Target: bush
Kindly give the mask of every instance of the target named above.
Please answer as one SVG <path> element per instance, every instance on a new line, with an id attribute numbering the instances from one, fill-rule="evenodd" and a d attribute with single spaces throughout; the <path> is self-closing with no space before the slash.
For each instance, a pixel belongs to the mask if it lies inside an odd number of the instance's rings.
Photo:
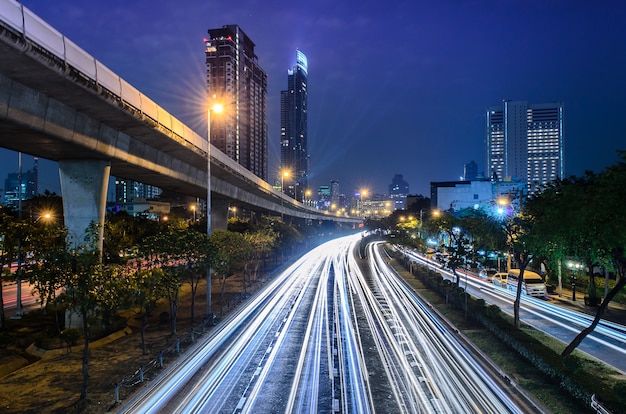
<path id="1" fill-rule="evenodd" d="M 43 331 L 42 332 L 38 332 L 34 334 L 34 344 L 39 348 L 47 350 L 53 349 L 55 348 L 54 343 L 54 338 L 50 336 L 47 332 Z"/>
<path id="2" fill-rule="evenodd" d="M 80 338 L 81 338 L 82 334 L 81 330 L 76 328 L 69 328 L 62 331 L 59 336 L 61 340 L 65 343 L 67 347 L 75 346 Z"/>

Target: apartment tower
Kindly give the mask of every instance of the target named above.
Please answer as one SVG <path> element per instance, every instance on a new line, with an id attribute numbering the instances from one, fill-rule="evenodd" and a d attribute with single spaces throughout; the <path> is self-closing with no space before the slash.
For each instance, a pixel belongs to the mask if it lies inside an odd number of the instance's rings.
<path id="1" fill-rule="evenodd" d="M 262 179 L 267 181 L 268 156 L 267 149 L 266 99 L 267 93 L 267 75 L 259 65 L 254 50 L 255 45 L 247 35 L 236 25 L 226 25 L 221 28 L 208 30 L 209 38 L 205 40 L 207 83 L 209 105 L 216 103 L 223 104 L 224 113 L 211 115 L 210 140 L 214 146 Z"/>

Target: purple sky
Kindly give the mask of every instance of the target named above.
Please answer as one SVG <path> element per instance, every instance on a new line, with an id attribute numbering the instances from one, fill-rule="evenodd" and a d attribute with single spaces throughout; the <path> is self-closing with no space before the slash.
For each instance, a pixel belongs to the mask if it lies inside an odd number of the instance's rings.
<path id="1" fill-rule="evenodd" d="M 280 91 L 287 87 L 287 70 L 294 65 L 296 47 L 306 53 L 309 63 L 309 146 L 312 186 L 324 185 L 337 178 L 342 192 L 349 193 L 361 187 L 385 194 L 394 175 L 402 173 L 412 193 L 429 195 L 429 182 L 459 179 L 466 163 L 474 160 L 484 172 L 484 109 L 505 100 L 524 100 L 534 103 L 562 101 L 565 108 L 565 175 L 580 175 L 586 170 L 600 171 L 617 160 L 615 149 L 626 149 L 626 3 L 622 0 L 483 1 L 259 0 L 227 1 L 202 0 L 120 1 L 23 0 L 23 4 L 152 99 L 199 132 L 203 131 L 204 115 L 199 101 L 205 94 L 203 39 L 209 29 L 237 23 L 255 43 L 260 65 L 268 75 L 268 135 L 271 173 L 277 173 L 279 153 Z M 56 164 L 41 162 L 40 192 L 47 188 L 59 192 Z M 17 153 L 0 149 L 0 188 L 8 172 L 17 171 Z M 32 167 L 32 157 L 24 157 L 24 169 Z"/>

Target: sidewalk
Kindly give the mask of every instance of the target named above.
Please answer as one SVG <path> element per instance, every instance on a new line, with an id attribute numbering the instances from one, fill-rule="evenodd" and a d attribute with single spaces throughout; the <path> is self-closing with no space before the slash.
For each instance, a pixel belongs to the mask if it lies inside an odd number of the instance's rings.
<path id="1" fill-rule="evenodd" d="M 587 306 L 584 299 L 585 293 L 577 291 L 576 294 L 576 301 L 573 300 L 573 293 L 571 289 L 563 288 L 562 291 L 562 296 L 559 297 L 558 293 L 547 296 L 552 300 L 557 301 L 560 306 L 566 307 L 589 315 L 595 317 L 598 307 L 594 306 Z M 626 326 L 626 305 L 620 303 L 616 303 L 612 301 L 608 305 L 602 317 L 602 319 Z"/>

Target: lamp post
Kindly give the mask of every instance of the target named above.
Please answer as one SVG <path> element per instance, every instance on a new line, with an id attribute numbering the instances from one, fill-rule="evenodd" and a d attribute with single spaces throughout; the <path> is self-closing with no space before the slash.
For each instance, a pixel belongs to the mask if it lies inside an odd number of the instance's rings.
<path id="1" fill-rule="evenodd" d="M 365 189 L 361 189 L 359 193 L 360 197 L 360 205 L 359 212 L 362 218 L 364 216 L 363 211 L 363 197 L 367 195 L 367 190 Z"/>
<path id="2" fill-rule="evenodd" d="M 206 201 L 207 209 L 206 217 L 207 221 L 207 235 L 210 236 L 211 232 L 211 112 L 220 113 L 224 110 L 222 104 L 214 104 L 212 108 L 210 104 L 207 110 L 207 197 Z M 207 266 L 206 287 L 206 318 L 208 318 L 212 315 L 211 308 L 211 270 L 210 266 Z"/>
<path id="3" fill-rule="evenodd" d="M 281 173 L 281 192 L 283 193 L 281 196 L 281 220 L 285 221 L 284 220 L 283 210 L 284 206 L 284 178 L 289 177 L 290 173 L 288 170 L 283 170 Z"/>
<path id="4" fill-rule="evenodd" d="M 208 108 L 207 115 L 207 234 L 210 235 L 211 233 L 211 112 L 220 113 L 223 111 L 223 106 L 220 104 L 216 104 Z"/>
<path id="5" fill-rule="evenodd" d="M 21 296 L 22 294 L 21 289 L 22 279 L 21 281 L 22 265 L 22 233 L 23 227 L 20 226 L 19 232 L 20 231 L 18 240 L 17 263 L 16 277 L 17 281 L 16 313 L 14 317 L 16 319 L 21 319 L 23 314 Z M 23 197 L 22 188 L 22 153 L 18 152 L 18 157 L 18 219 L 21 225 L 22 218 L 22 195 Z"/>

